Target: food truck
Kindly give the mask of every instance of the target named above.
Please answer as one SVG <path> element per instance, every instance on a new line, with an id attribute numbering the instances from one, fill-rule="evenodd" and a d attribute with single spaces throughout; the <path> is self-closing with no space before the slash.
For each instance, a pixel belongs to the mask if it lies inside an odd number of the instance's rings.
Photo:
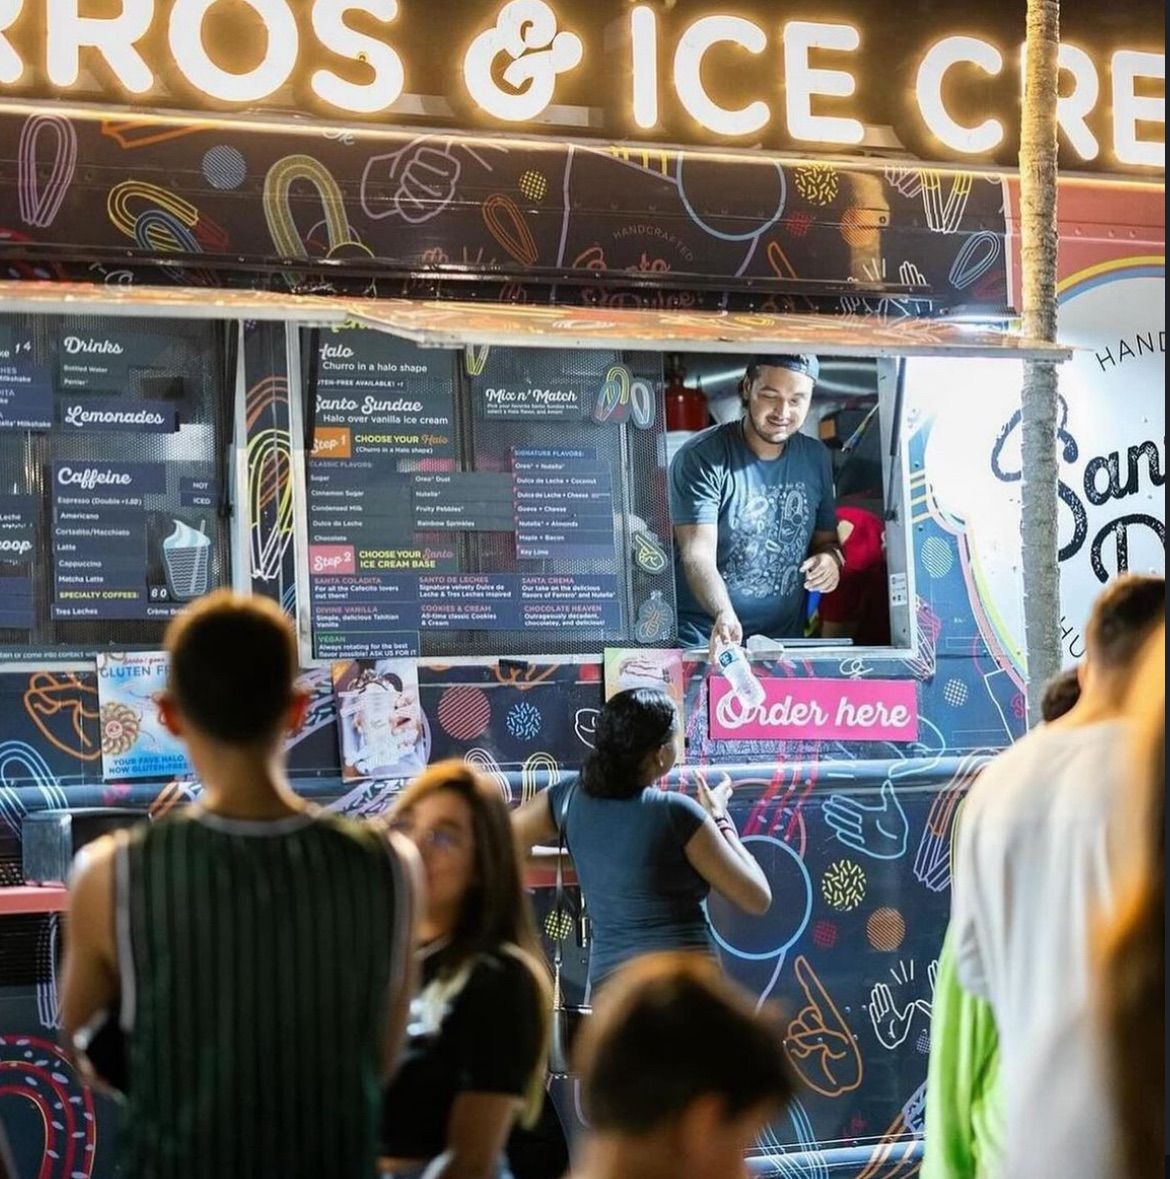
<path id="1" fill-rule="evenodd" d="M 542 0 L 461 4 L 437 59 L 435 13 L 416 3 L 126 1 L 120 16 L 0 4 L 0 833 L 0 1115 L 19 1174 L 51 1179 L 112 1175 L 117 1109 L 82 1085 L 59 1045 L 55 982 L 65 871 L 28 853 L 70 814 L 77 842 L 122 809 L 156 818 L 198 796 L 183 756 L 158 725 L 150 699 L 166 675 L 161 633 L 185 603 L 220 584 L 275 598 L 296 621 L 312 710 L 288 749 L 296 788 L 345 814 L 374 817 L 429 760 L 465 757 L 518 803 L 581 766 L 605 695 L 630 683 L 660 682 L 684 710 L 686 746 L 670 787 L 731 779 L 733 819 L 772 883 L 772 910 L 750 919 L 711 899 L 708 914 L 726 971 L 788 1014 L 787 1053 L 803 1087 L 752 1152 L 759 1174 L 898 1179 L 920 1159 L 934 966 L 947 919 L 954 813 L 980 766 L 1025 731 L 1020 522 L 1020 386 L 1025 359 L 1060 361 L 1059 492 L 1063 656 L 1075 662 L 1091 598 L 1116 572 L 1164 570 L 1164 98 L 1151 96 L 1165 59 L 1133 30 L 1061 53 L 1073 89 L 1061 99 L 1059 345 L 1021 338 L 1013 34 L 937 31 L 910 45 L 875 14 L 872 28 L 704 3 L 576 6 Z M 865 617 L 811 599 L 804 633 L 747 647 L 766 700 L 745 709 L 698 648 L 679 648 L 667 467 L 693 422 L 670 412 L 671 395 L 702 393 L 712 423 L 734 418 L 745 363 L 755 353 L 814 353 L 821 372 L 806 430 L 831 448 L 838 502 L 873 525 Z M 573 998 L 585 1000 L 586 919 L 559 926 Z M 575 1081 L 554 1082 L 562 1119 L 578 1124 Z M 887 47 L 882 71 L 857 50 L 862 35 Z M 901 60 L 905 87 L 877 84 Z"/>

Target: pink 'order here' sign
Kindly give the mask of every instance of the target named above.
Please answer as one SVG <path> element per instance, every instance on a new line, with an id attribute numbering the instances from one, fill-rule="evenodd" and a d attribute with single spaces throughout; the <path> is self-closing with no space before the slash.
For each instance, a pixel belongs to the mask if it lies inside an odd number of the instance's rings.
<path id="1" fill-rule="evenodd" d="M 916 741 L 919 733 L 916 682 L 897 680 L 850 680 L 759 677 L 766 694 L 763 702 L 755 707 L 742 705 L 723 676 L 714 675 L 709 681 L 709 732 L 712 739 Z"/>

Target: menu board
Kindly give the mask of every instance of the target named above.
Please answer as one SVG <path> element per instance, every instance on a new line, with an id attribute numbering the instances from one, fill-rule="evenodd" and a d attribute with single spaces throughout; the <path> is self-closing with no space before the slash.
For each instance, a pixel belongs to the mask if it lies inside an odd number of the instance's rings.
<path id="1" fill-rule="evenodd" d="M 165 332 L 150 332 L 137 325 L 132 331 L 116 321 L 105 321 L 103 328 L 91 332 L 78 327 L 68 328 L 61 333 L 56 351 L 57 368 L 56 385 L 58 392 L 65 394 L 103 392 L 122 394 L 132 385 L 153 392 L 174 389 L 182 385 L 183 379 L 169 371 L 162 358 L 173 343 Z"/>
<path id="2" fill-rule="evenodd" d="M 17 332 L 8 324 L 0 323 L 0 431 L 22 430 L 43 431 L 51 428 L 53 416 L 52 380 L 50 368 L 36 359 L 31 331 Z"/>
<path id="3" fill-rule="evenodd" d="M 35 610 L 31 576 L 36 544 L 36 524 L 37 514 L 35 497 L 28 495 L 0 496 L 0 628 L 31 630 L 35 624 Z"/>
<path id="4" fill-rule="evenodd" d="M 223 501 L 230 458 L 228 438 L 232 375 L 225 355 L 231 328 L 212 320 L 0 313 L 0 660 L 86 659 L 101 650 L 157 650 L 168 622 L 186 603 L 226 580 L 229 558 Z"/>
<path id="5" fill-rule="evenodd" d="M 307 478 L 311 598 L 318 655 L 386 659 L 418 654 L 419 616 L 417 574 L 457 568 L 454 541 L 445 537 L 425 544 L 416 537 L 412 472 L 450 470 L 455 456 L 454 369 L 450 353 L 425 351 L 389 335 L 355 328 L 323 333 L 318 351 L 313 444 Z"/>
<path id="6" fill-rule="evenodd" d="M 388 659 L 477 649 L 477 632 L 503 652 L 525 641 L 529 652 L 622 637 L 626 607 L 618 540 L 621 504 L 614 471 L 620 471 L 618 417 L 604 422 L 595 412 L 614 358 L 581 361 L 583 354 L 519 349 L 496 352 L 467 372 L 463 352 L 420 348 L 393 336 L 347 328 L 322 335 L 318 348 L 313 444 L 308 460 L 309 568 L 314 655 L 320 659 Z"/>
<path id="7" fill-rule="evenodd" d="M 58 619 L 134 619 L 170 617 L 189 601 L 209 591 L 212 543 L 203 518 L 196 527 L 170 512 L 150 511 L 149 500 L 163 496 L 167 486 L 166 466 L 160 463 L 93 463 L 57 462 L 52 467 L 54 597 L 51 616 Z M 211 496 L 183 493 L 188 502 L 209 500 Z"/>
<path id="8" fill-rule="evenodd" d="M 517 556 L 525 558 L 613 559 L 615 550 L 614 503 L 609 469 L 599 464 L 596 449 L 523 448 L 512 451 L 512 496 L 517 535 Z"/>
<path id="9" fill-rule="evenodd" d="M 51 509 L 52 591 L 49 616 L 56 621 L 168 619 L 186 603 L 211 589 L 216 498 L 212 462 L 179 465 L 170 461 L 164 438 L 180 433 L 189 414 L 188 379 L 174 371 L 179 338 L 129 321 L 108 320 L 88 331 L 64 322 L 55 342 L 55 409 L 49 468 Z M 123 461 L 129 434 L 135 437 L 134 455 L 158 454 L 158 461 Z"/>

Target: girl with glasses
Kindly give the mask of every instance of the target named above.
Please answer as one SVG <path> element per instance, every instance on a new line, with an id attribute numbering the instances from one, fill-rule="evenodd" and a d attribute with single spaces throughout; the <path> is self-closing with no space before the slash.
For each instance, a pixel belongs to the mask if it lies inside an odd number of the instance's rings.
<path id="1" fill-rule="evenodd" d="M 448 760 L 430 767 L 401 793 L 388 817 L 391 827 L 413 841 L 421 855 L 426 885 L 426 904 L 420 930 L 421 990 L 412 1003 L 403 1060 L 384 1097 L 382 1130 L 382 1173 L 400 1179 L 464 1177 L 511 1179 L 504 1150 L 514 1124 L 531 1125 L 542 1112 L 551 995 L 523 885 L 507 807 L 497 787 L 461 760 Z"/>

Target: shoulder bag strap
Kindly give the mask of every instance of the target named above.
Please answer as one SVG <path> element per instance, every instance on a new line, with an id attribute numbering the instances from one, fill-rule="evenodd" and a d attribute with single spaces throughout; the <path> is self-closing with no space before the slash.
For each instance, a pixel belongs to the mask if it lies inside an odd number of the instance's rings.
<path id="1" fill-rule="evenodd" d="M 568 785 L 561 803 L 558 826 L 559 831 L 558 852 L 555 870 L 555 893 L 554 912 L 556 919 L 553 957 L 554 977 L 554 1005 L 560 1005 L 560 976 L 563 957 L 563 944 L 564 938 L 561 934 L 562 921 L 566 911 L 564 884 L 563 856 L 566 848 L 566 822 L 570 803 L 577 786 L 576 779 Z"/>

